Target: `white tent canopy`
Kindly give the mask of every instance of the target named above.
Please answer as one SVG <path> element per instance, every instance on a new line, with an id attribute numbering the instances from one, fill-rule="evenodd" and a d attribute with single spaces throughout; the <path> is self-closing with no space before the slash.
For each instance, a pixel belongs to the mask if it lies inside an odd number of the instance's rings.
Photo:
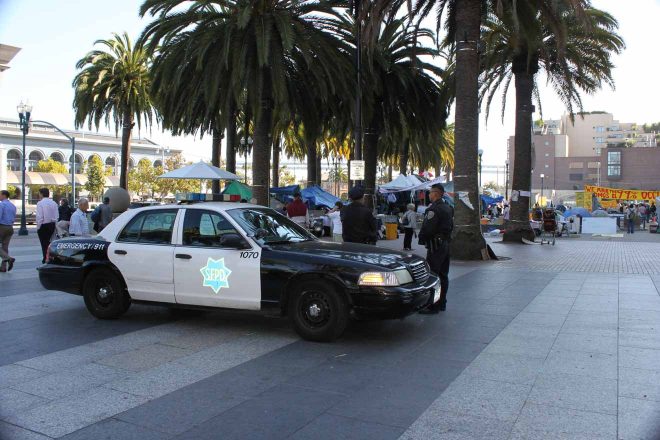
<path id="1" fill-rule="evenodd" d="M 239 180 L 239 176 L 201 161 L 169 172 L 157 177 L 160 178 L 183 179 L 201 179 L 224 180 Z"/>
<path id="2" fill-rule="evenodd" d="M 380 186 L 379 190 L 382 194 L 386 194 L 396 192 L 410 191 L 413 190 L 420 185 L 425 182 L 416 176 L 412 175 L 408 176 L 401 174 L 392 181 L 388 183 L 384 184 Z"/>

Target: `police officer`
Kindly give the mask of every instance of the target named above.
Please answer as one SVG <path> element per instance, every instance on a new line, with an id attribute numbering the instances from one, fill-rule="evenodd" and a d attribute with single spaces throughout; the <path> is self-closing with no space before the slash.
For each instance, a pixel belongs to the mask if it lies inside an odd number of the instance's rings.
<path id="1" fill-rule="evenodd" d="M 448 287 L 448 275 L 450 262 L 449 245 L 453 228 L 454 209 L 443 199 L 444 193 L 444 187 L 440 184 L 434 184 L 431 188 L 429 197 L 432 202 L 425 211 L 424 220 L 419 235 L 419 242 L 427 248 L 427 261 L 432 271 L 439 276 L 441 284 L 441 293 L 439 301 L 434 303 L 431 295 L 428 307 L 419 313 L 433 314 L 446 310 L 446 299 Z"/>
<path id="2" fill-rule="evenodd" d="M 376 244 L 377 238 L 377 222 L 373 215 L 372 211 L 363 204 L 364 192 L 361 187 L 355 187 L 350 190 L 348 195 L 352 202 L 341 209 L 340 217 L 342 224 L 342 237 L 344 242 L 371 244 Z"/>

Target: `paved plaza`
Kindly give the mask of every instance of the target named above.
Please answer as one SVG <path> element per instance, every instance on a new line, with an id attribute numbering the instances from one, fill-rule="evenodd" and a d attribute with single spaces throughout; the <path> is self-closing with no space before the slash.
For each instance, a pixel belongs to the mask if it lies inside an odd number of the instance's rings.
<path id="1" fill-rule="evenodd" d="M 92 439 L 427 439 L 659 439 L 660 433 L 660 246 L 654 237 L 610 239 L 559 239 L 556 246 L 506 245 L 489 239 L 495 252 L 511 259 L 477 263 L 453 262 L 448 310 L 440 315 L 415 315 L 401 321 L 355 322 L 337 343 L 323 344 L 301 341 L 283 318 L 240 312 L 193 312 L 134 305 L 120 321 L 99 321 L 86 311 L 81 297 L 42 290 L 34 271 L 42 256 L 33 230 L 28 238 L 16 238 L 11 244 L 18 261 L 13 272 L 0 275 L 0 440 Z M 382 246 L 401 248 L 401 242 L 380 242 Z"/>

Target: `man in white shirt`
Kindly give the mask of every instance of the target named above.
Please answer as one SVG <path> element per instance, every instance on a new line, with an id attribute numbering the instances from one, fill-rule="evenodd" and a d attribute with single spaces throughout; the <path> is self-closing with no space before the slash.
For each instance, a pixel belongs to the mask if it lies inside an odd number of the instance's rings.
<path id="1" fill-rule="evenodd" d="M 342 237 L 342 224 L 340 215 L 343 204 L 339 201 L 337 201 L 333 209 L 327 213 L 327 217 L 331 220 L 332 224 L 332 231 L 333 241 L 339 243 L 343 242 Z"/>
<path id="2" fill-rule="evenodd" d="M 59 215 L 58 206 L 56 202 L 49 198 L 50 194 L 48 188 L 41 188 L 39 191 L 39 197 L 40 201 L 37 204 L 36 216 L 37 232 L 42 249 L 42 264 L 46 262 L 46 253 L 52 237 L 55 231 L 56 222 L 58 221 Z"/>
<path id="3" fill-rule="evenodd" d="M 69 228 L 69 235 L 73 236 L 90 237 L 89 224 L 86 213 L 89 207 L 89 201 L 85 198 L 80 198 L 78 204 L 78 208 L 71 217 Z"/>

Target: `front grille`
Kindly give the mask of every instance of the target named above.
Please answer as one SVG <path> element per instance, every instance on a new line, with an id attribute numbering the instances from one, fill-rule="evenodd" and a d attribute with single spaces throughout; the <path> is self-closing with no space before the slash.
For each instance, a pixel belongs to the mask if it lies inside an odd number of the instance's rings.
<path id="1" fill-rule="evenodd" d="M 409 269 L 415 282 L 423 282 L 427 280 L 429 276 L 429 269 L 428 264 L 424 261 L 419 261 L 409 265 Z"/>

